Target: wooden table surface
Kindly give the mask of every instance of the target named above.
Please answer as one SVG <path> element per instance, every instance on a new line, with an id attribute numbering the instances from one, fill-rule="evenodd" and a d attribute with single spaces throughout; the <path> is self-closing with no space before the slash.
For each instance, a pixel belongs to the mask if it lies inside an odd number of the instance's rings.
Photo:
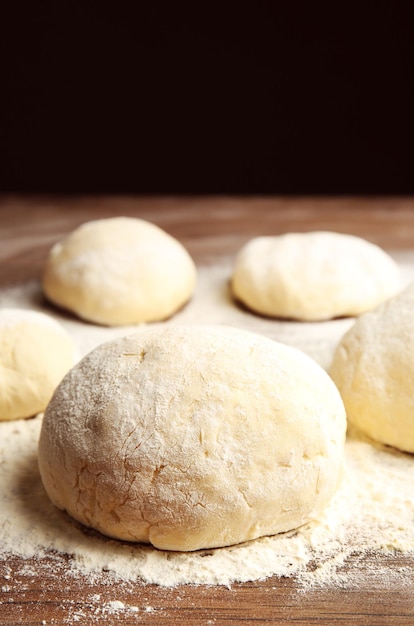
<path id="1" fill-rule="evenodd" d="M 404 249 L 414 250 L 414 198 L 253 198 L 189 197 L 177 198 L 93 197 L 29 197 L 7 196 L 0 199 L 0 288 L 39 278 L 48 252 L 53 243 L 78 225 L 91 219 L 119 215 L 137 216 L 154 222 L 182 241 L 198 264 L 208 264 L 233 254 L 249 239 L 256 235 L 291 231 L 332 230 L 359 235 L 389 250 Z M 292 622 L 299 625 L 348 623 L 392 626 L 414 624 L 414 598 L 410 589 L 401 588 L 395 575 L 386 586 L 374 581 L 355 588 L 324 588 L 303 592 L 298 589 L 294 579 L 269 578 L 263 581 L 232 585 L 231 587 L 183 586 L 173 589 L 135 583 L 116 591 L 116 599 L 139 609 L 135 614 L 116 613 L 101 615 L 102 623 L 194 625 L 281 624 Z M 100 595 L 102 603 L 114 599 L 114 588 L 79 579 L 69 581 L 62 574 L 33 559 L 30 564 L 36 573 L 30 580 L 19 573 L 24 564 L 21 559 L 14 557 L 0 563 L 0 624 L 43 624 L 98 623 L 97 610 L 87 602 L 92 594 Z M 356 565 L 357 557 L 347 565 L 368 570 L 385 564 L 394 572 L 403 567 L 411 568 L 414 576 L 414 560 L 403 556 L 368 557 Z"/>

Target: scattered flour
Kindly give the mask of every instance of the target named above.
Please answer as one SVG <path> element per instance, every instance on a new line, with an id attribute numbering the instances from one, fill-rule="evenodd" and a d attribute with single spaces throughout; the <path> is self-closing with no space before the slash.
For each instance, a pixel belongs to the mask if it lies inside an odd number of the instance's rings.
<path id="1" fill-rule="evenodd" d="M 149 546 L 129 544 L 108 539 L 82 527 L 52 506 L 43 490 L 37 465 L 37 445 L 42 415 L 32 419 L 0 423 L 0 560 L 12 554 L 24 558 L 69 555 L 68 567 L 74 576 L 84 574 L 97 581 L 108 571 L 118 580 L 148 582 L 170 587 L 182 584 L 230 585 L 236 581 L 251 581 L 273 576 L 295 576 L 304 587 L 329 583 L 350 586 L 356 584 L 355 573 L 347 573 L 342 567 L 351 554 L 397 551 L 414 556 L 414 501 L 412 497 L 414 478 L 414 456 L 374 444 L 355 433 L 349 433 L 346 445 L 346 470 L 341 487 L 332 502 L 318 519 L 296 531 L 226 548 L 189 553 L 160 552 Z M 324 367 L 328 366 L 336 342 L 353 322 L 348 319 L 319 323 L 281 322 L 258 317 L 237 307 L 230 298 L 227 282 L 231 271 L 229 263 L 200 269 L 197 290 L 191 303 L 166 324 L 212 323 L 227 324 L 261 333 L 304 350 Z M 82 355 L 104 341 L 139 330 L 139 327 L 105 328 L 84 323 L 48 307 L 42 298 L 38 282 L 0 291 L 0 307 L 21 307 L 44 311 L 56 317 L 72 335 Z M 101 606 L 101 612 L 109 614 L 127 610 L 131 613 L 142 610 L 115 600 Z M 399 261 L 407 282 L 414 278 L 414 255 Z M 400 570 L 399 584 L 414 587 L 411 573 Z"/>

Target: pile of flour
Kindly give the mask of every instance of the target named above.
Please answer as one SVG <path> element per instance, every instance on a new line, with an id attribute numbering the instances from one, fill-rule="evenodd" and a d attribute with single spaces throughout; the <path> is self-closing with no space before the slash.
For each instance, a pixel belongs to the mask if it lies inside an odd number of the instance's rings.
<path id="1" fill-rule="evenodd" d="M 83 574 L 97 580 L 109 571 L 121 581 L 142 581 L 167 586 L 189 583 L 229 585 L 233 582 L 258 580 L 271 576 L 295 576 L 302 586 L 326 584 L 358 585 L 356 573 L 341 568 L 351 554 L 397 551 L 414 556 L 414 502 L 412 496 L 414 477 L 414 457 L 370 442 L 351 432 L 346 442 L 346 471 L 340 488 L 334 499 L 319 518 L 297 531 L 226 548 L 190 553 L 161 552 L 149 546 L 136 545 L 110 540 L 82 527 L 52 506 L 43 490 L 37 465 L 37 444 L 42 418 L 41 414 L 34 419 L 0 423 L 0 557 L 5 558 L 10 554 L 25 558 L 41 558 L 53 554 L 70 555 L 68 566 L 74 575 Z M 347 319 L 318 323 L 282 322 L 258 317 L 236 306 L 230 296 L 228 284 L 231 269 L 228 262 L 221 265 L 198 268 L 198 285 L 192 302 L 166 324 L 224 324 L 253 331 L 294 346 L 306 352 L 324 367 L 328 366 L 336 343 L 354 321 Z M 57 318 L 73 336 L 81 356 L 108 339 L 140 331 L 141 327 L 104 328 L 81 322 L 49 308 L 42 298 L 39 283 L 31 283 L 0 292 L 0 307 L 20 307 L 43 311 Z M 407 282 L 414 278 L 414 256 L 400 256 L 399 261 Z M 414 586 L 409 572 L 399 571 L 399 585 Z"/>

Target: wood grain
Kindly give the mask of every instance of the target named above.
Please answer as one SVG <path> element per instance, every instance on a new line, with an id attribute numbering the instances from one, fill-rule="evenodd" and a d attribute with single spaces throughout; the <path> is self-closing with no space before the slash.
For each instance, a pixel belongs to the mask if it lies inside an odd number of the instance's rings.
<path id="1" fill-rule="evenodd" d="M 184 586 L 171 590 L 151 585 L 133 584 L 113 585 L 108 573 L 107 583 L 96 584 L 81 577 L 75 579 L 67 576 L 65 563 L 32 559 L 28 562 L 14 557 L 0 563 L 0 624 L 87 624 L 102 623 L 194 625 L 279 624 L 293 623 L 304 626 L 314 624 L 406 625 L 414 623 L 414 599 L 410 590 L 402 587 L 397 573 L 403 567 L 414 573 L 414 559 L 395 554 L 381 557 L 372 555 L 361 560 L 357 554 L 344 566 L 349 570 L 364 574 L 352 588 L 324 588 L 301 591 L 294 580 L 274 577 L 253 583 L 235 584 L 230 587 Z M 0 288 L 39 278 L 50 246 L 58 239 L 81 223 L 91 219 L 116 215 L 129 215 L 151 220 L 181 240 L 199 264 L 211 263 L 235 253 L 246 240 L 259 234 L 328 229 L 360 235 L 388 249 L 414 249 L 414 198 L 259 198 L 186 197 L 180 198 L 91 197 L 7 197 L 0 198 Z M 384 564 L 393 575 L 382 581 L 375 574 Z M 113 600 L 123 602 L 126 610 L 111 612 L 108 608 Z"/>

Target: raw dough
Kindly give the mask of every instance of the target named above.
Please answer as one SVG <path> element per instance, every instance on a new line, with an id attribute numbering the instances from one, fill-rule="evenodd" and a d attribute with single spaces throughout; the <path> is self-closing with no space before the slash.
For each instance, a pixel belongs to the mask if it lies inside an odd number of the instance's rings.
<path id="1" fill-rule="evenodd" d="M 292 233 L 279 236 L 258 237 L 251 240 L 241 250 L 235 260 L 232 279 L 232 290 L 235 297 L 253 311 L 268 316 L 311 321 L 324 320 L 336 317 L 357 315 L 373 308 L 386 299 L 396 294 L 400 287 L 399 268 L 392 258 L 377 246 L 361 238 L 340 233 L 320 231 L 322 232 Z"/>
<path id="2" fill-rule="evenodd" d="M 375 440 L 414 453 L 414 396 L 413 392 L 414 370 L 414 283 L 396 297 L 378 307 L 375 311 L 362 315 L 345 335 L 336 349 L 330 371 L 331 376 L 337 385 L 344 401 L 349 421 Z"/>
<path id="3" fill-rule="evenodd" d="M 168 318 L 187 302 L 193 293 L 196 277 L 196 268 L 190 256 L 181 243 L 152 223 L 139 219 L 124 217 L 117 217 L 86 222 L 53 247 L 46 264 L 43 277 L 43 289 L 46 296 L 51 302 L 69 310 L 81 317 L 92 322 L 112 326 L 154 321 Z"/>
<path id="4" fill-rule="evenodd" d="M 63 380 L 45 414 L 39 444 L 39 466 L 44 485 L 52 502 L 82 523 L 112 537 L 135 542 L 149 542 L 161 549 L 187 551 L 233 544 L 299 527 L 318 514 L 336 491 L 342 468 L 346 418 L 340 395 L 327 373 L 301 351 L 249 332 L 226 327 L 176 326 L 147 329 L 137 334 L 103 344 L 90 353 Z"/>
<path id="5" fill-rule="evenodd" d="M 8 308 L 0 310 L 0 420 L 10 420 L 30 417 L 44 410 L 58 384 L 76 360 L 76 353 L 73 341 L 60 324 L 45 314 L 29 310 Z"/>

